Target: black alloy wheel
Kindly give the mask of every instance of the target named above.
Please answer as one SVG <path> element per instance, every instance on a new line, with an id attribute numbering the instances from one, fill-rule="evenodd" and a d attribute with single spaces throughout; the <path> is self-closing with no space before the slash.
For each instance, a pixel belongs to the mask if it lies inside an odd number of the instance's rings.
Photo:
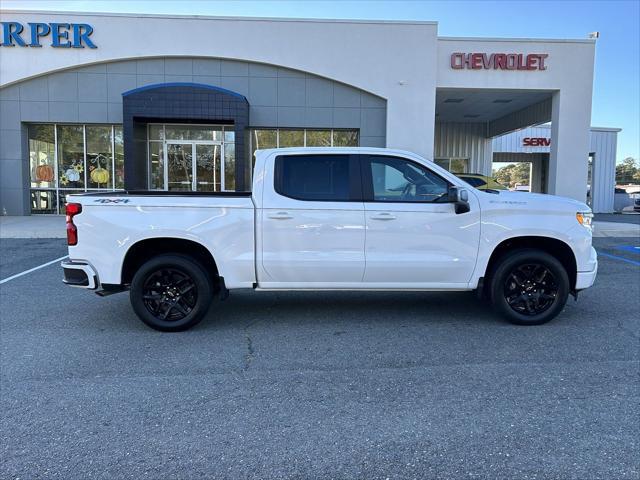
<path id="1" fill-rule="evenodd" d="M 552 272 L 545 265 L 536 263 L 517 265 L 508 276 L 504 288 L 504 295 L 507 302 L 512 309 L 518 313 L 530 316 L 534 316 L 542 313 L 552 306 L 558 295 L 558 287 L 557 282 Z"/>
<path id="2" fill-rule="evenodd" d="M 521 325 L 538 325 L 548 322 L 557 316 L 565 306 L 570 290 L 569 277 L 565 268 L 558 259 L 546 252 L 533 249 L 519 249 L 508 253 L 500 259 L 490 276 L 489 284 L 492 302 L 497 311 L 507 318 L 510 322 Z"/>
<path id="3" fill-rule="evenodd" d="M 131 284 L 130 298 L 133 309 L 141 320 L 150 327 L 162 331 L 182 331 L 190 328 L 200 322 L 207 312 L 211 303 L 213 292 L 211 277 L 197 261 L 191 257 L 179 254 L 164 254 L 153 258 L 142 265 L 136 273 Z"/>
<path id="4" fill-rule="evenodd" d="M 196 304 L 198 296 L 197 288 L 193 279 L 185 272 L 176 268 L 160 268 L 148 276 L 143 288 L 143 299 L 145 307 L 154 317 L 168 321 L 178 321 L 183 319 L 192 311 Z"/>

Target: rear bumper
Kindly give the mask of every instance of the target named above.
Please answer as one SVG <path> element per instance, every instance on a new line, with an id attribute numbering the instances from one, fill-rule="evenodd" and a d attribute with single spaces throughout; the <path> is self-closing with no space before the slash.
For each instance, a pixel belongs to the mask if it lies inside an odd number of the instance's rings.
<path id="1" fill-rule="evenodd" d="M 69 261 L 64 261 L 60 263 L 64 272 L 63 281 L 66 285 L 94 290 L 99 286 L 97 274 L 91 266 L 85 263 Z"/>
<path id="2" fill-rule="evenodd" d="M 575 290 L 580 290 L 585 289 L 590 287 L 594 284 L 597 273 L 598 267 L 597 253 L 593 247 L 591 247 L 591 254 L 589 262 L 589 265 L 593 267 L 590 271 L 577 272 Z"/>

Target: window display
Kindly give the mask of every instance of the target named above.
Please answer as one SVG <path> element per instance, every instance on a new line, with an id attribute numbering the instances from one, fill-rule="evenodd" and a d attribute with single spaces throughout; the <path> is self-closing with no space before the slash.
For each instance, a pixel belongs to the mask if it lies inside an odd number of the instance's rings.
<path id="1" fill-rule="evenodd" d="M 118 125 L 46 124 L 29 124 L 28 135 L 31 195 L 31 213 L 64 214 L 65 195 L 72 193 L 80 193 L 86 191 L 124 189 L 124 160 L 122 126 Z"/>

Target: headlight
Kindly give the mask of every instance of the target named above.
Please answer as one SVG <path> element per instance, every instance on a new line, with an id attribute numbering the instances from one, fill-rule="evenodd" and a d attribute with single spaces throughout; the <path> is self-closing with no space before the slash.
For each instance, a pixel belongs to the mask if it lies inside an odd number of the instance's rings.
<path id="1" fill-rule="evenodd" d="M 579 223 L 584 226 L 590 229 L 592 229 L 592 225 L 593 213 L 589 212 L 577 212 L 576 214 L 576 218 Z"/>

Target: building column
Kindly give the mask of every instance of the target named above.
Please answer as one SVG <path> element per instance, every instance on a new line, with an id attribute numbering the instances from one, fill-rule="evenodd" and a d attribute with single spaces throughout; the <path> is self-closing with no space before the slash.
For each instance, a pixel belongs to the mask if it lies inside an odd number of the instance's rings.
<path id="1" fill-rule="evenodd" d="M 552 102 L 551 150 L 550 154 L 547 190 L 548 193 L 572 198 L 586 203 L 588 167 L 588 159 L 590 144 L 591 96 L 567 89 L 553 93 Z"/>

